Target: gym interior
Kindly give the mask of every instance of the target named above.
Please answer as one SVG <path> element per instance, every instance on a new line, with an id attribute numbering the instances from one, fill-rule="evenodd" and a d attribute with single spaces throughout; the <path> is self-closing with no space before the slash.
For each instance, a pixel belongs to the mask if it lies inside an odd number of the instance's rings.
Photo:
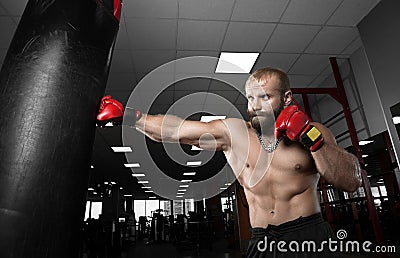
<path id="1" fill-rule="evenodd" d="M 232 117 L 247 119 L 247 100 L 242 90 L 249 74 L 262 67 L 277 67 L 287 72 L 295 101 L 308 116 L 326 126 L 333 134 L 338 145 L 356 156 L 361 166 L 362 185 L 353 193 L 341 191 L 321 178 L 317 188 L 322 217 L 331 227 L 339 239 L 370 243 L 379 250 L 343 250 L 343 257 L 400 257 L 400 173 L 399 168 L 400 146 L 400 70 L 399 1 L 395 0 L 139 0 L 60 0 L 56 1 L 16 0 L 0 0 L 0 60 L 1 64 L 0 87 L 0 257 L 238 257 L 244 257 L 251 237 L 248 204 L 243 187 L 238 182 L 221 151 L 208 152 L 185 144 L 153 142 L 127 124 L 95 124 L 101 96 L 110 95 L 127 107 L 134 105 L 149 114 L 171 114 L 185 119 L 201 121 Z M 240 59 L 250 53 L 249 60 Z"/>

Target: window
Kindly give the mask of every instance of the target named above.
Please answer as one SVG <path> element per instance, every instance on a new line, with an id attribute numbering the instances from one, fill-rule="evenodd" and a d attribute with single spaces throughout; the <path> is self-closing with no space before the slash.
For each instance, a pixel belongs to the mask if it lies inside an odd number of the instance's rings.
<path id="1" fill-rule="evenodd" d="M 174 200 L 173 203 L 174 215 L 179 214 L 184 214 L 183 207 L 183 200 Z"/>
<path id="2" fill-rule="evenodd" d="M 102 214 L 102 202 L 92 202 L 91 214 L 91 218 L 98 219 L 100 214 Z"/>
<path id="3" fill-rule="evenodd" d="M 158 208 L 159 210 L 159 200 L 146 200 L 146 216 L 152 216 L 152 212 L 153 214 Z"/>
<path id="4" fill-rule="evenodd" d="M 135 217 L 137 221 L 139 221 L 139 217 L 142 216 L 146 216 L 145 204 L 145 200 L 134 200 L 134 207 Z"/>

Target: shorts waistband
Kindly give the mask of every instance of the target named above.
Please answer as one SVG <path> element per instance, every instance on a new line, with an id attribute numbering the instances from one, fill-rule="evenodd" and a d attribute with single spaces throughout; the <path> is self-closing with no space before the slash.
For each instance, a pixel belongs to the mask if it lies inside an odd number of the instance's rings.
<path id="1" fill-rule="evenodd" d="M 254 238 L 262 238 L 266 236 L 273 239 L 277 239 L 282 235 L 291 232 L 295 231 L 300 230 L 308 226 L 313 225 L 319 224 L 325 222 L 322 218 L 320 213 L 318 213 L 305 217 L 300 217 L 294 220 L 283 223 L 279 225 L 269 225 L 265 228 L 257 227 L 251 229 L 253 239 Z"/>

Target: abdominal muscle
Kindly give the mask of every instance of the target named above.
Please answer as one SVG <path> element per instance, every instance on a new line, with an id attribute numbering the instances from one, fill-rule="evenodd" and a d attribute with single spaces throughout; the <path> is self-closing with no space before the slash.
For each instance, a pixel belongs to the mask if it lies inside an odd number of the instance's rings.
<path id="1" fill-rule="evenodd" d="M 296 219 L 300 217 L 305 217 L 320 212 L 320 207 L 317 195 L 317 184 L 319 177 L 309 152 L 302 147 L 299 143 L 293 143 L 288 140 L 282 141 L 274 152 L 274 156 L 270 158 L 262 149 L 258 152 L 259 146 L 258 139 L 250 139 L 250 148 L 253 153 L 247 153 L 247 157 L 241 151 L 237 152 L 232 147 L 228 156 L 228 161 L 236 175 L 240 184 L 243 186 L 249 208 L 249 212 L 250 222 L 252 227 L 261 227 L 265 228 L 268 224 L 277 225 Z M 255 183 L 250 184 L 253 175 L 257 173 L 261 175 Z M 264 159 L 268 160 L 272 159 L 269 166 L 265 165 Z"/>

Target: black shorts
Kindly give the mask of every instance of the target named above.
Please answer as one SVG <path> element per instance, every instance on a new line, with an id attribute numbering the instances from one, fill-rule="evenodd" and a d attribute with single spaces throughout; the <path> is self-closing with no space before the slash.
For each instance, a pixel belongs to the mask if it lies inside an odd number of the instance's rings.
<path id="1" fill-rule="evenodd" d="M 276 257 L 322 257 L 326 258 L 337 257 L 342 257 L 339 252 L 334 252 L 335 246 L 334 244 L 330 245 L 334 248 L 329 248 L 329 238 L 335 242 L 336 238 L 328 223 L 323 220 L 320 213 L 319 213 L 306 217 L 301 217 L 295 220 L 286 222 L 277 226 L 273 225 L 268 225 L 267 228 L 252 228 L 252 237 L 249 243 L 246 258 L 253 258 Z"/>

